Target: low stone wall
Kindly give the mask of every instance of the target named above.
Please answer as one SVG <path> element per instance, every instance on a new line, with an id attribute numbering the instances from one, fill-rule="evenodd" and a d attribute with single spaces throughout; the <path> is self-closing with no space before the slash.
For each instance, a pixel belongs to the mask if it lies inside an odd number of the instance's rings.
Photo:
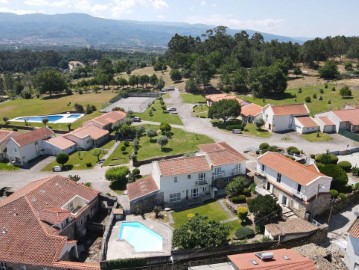
<path id="1" fill-rule="evenodd" d="M 337 199 L 332 202 L 333 212 L 333 213 L 337 213 L 340 212 L 349 207 L 354 206 L 359 204 L 359 190 L 348 194 L 348 198 L 346 200 L 338 199 Z"/>
<path id="2" fill-rule="evenodd" d="M 178 155 L 174 155 L 163 157 L 154 158 L 140 161 L 137 160 L 133 162 L 133 166 L 138 167 L 145 164 L 149 164 L 153 162 L 153 161 L 157 161 L 161 160 L 170 159 L 174 158 L 183 157 L 183 154 L 176 154 Z"/>

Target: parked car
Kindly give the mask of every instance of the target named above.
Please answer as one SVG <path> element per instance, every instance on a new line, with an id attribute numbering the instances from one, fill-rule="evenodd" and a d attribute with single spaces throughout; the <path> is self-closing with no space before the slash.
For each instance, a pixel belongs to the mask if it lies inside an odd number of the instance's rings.
<path id="1" fill-rule="evenodd" d="M 133 117 L 132 120 L 134 122 L 141 122 L 141 118 L 139 117 Z"/>
<path id="2" fill-rule="evenodd" d="M 168 111 L 172 112 L 170 111 L 176 111 L 176 108 L 174 107 L 168 107 L 167 110 Z"/>
<path id="3" fill-rule="evenodd" d="M 52 169 L 53 172 L 61 172 L 62 170 L 60 166 L 53 166 Z"/>

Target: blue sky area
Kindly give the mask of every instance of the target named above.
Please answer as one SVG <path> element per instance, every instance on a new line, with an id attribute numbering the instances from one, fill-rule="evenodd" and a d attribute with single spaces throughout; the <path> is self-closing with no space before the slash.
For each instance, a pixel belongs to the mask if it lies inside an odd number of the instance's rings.
<path id="1" fill-rule="evenodd" d="M 63 13 L 85 13 L 99 17 L 113 19 L 124 19 L 144 21 L 162 21 L 177 22 L 200 23 L 214 25 L 225 25 L 234 29 L 249 29 L 276 34 L 297 37 L 322 37 L 330 35 L 359 35 L 359 15 L 359 0 L 303 0 L 299 1 L 287 0 L 61 0 L 57 1 L 45 0 L 0 0 L 0 12 L 10 12 L 19 14 L 36 13 L 54 14 Z"/>

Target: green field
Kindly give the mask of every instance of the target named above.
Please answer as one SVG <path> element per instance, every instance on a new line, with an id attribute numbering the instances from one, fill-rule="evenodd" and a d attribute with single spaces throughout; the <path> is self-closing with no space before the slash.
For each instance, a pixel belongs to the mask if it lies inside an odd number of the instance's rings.
<path id="1" fill-rule="evenodd" d="M 138 152 L 138 160 L 144 160 L 157 157 L 161 157 L 179 154 L 189 153 L 194 152 L 198 150 L 197 145 L 202 144 L 215 142 L 210 137 L 203 135 L 192 133 L 185 132 L 183 129 L 172 128 L 173 136 L 169 139 L 169 143 L 161 150 L 160 146 L 157 142 L 157 138 L 162 135 L 158 126 L 148 125 L 144 125 L 146 129 L 153 129 L 157 131 L 158 136 L 151 141 L 150 141 L 148 136 L 143 136 L 140 140 L 140 148 Z"/>
<path id="2" fill-rule="evenodd" d="M 170 124 L 182 125 L 182 121 L 178 115 L 168 113 L 164 113 L 161 107 L 160 102 L 159 100 L 156 100 L 152 106 L 151 104 L 151 107 L 146 109 L 143 113 L 136 113 L 133 115 L 138 116 L 143 120 L 147 121 L 160 122 L 166 122 Z M 150 109 L 151 110 L 153 115 L 151 117 L 149 114 Z M 152 108 L 156 109 L 152 110 Z"/>
<path id="3" fill-rule="evenodd" d="M 133 150 L 132 142 L 126 149 L 126 151 L 122 152 L 121 149 L 124 145 L 123 141 L 122 143 L 120 143 L 112 153 L 106 160 L 103 164 L 103 166 L 110 166 L 117 165 L 128 164 L 130 161 L 130 155 L 132 154 Z"/>
<path id="4" fill-rule="evenodd" d="M 302 138 L 308 141 L 313 142 L 318 142 L 331 141 L 332 139 L 332 138 L 329 134 L 323 133 L 319 133 L 319 137 L 316 132 L 313 133 L 307 134 L 302 134 L 301 137 Z"/>
<path id="5" fill-rule="evenodd" d="M 188 103 L 195 104 L 200 103 L 204 103 L 206 102 L 206 98 L 202 95 L 198 95 L 187 93 L 182 93 L 180 94 L 182 99 L 185 103 Z"/>
<path id="6" fill-rule="evenodd" d="M 10 171 L 19 169 L 19 167 L 14 166 L 14 165 L 7 161 L 8 162 L 0 161 L 0 171 L 3 170 L 5 170 Z"/>
<path id="7" fill-rule="evenodd" d="M 339 93 L 340 88 L 336 86 L 336 91 L 332 91 L 332 87 L 335 86 L 329 84 L 327 89 L 324 85 L 318 86 L 314 86 L 302 87 L 302 93 L 298 93 L 299 88 L 287 89 L 285 95 L 277 99 L 270 99 L 268 98 L 264 99 L 247 96 L 240 95 L 239 97 L 247 101 L 255 103 L 261 106 L 268 104 L 280 105 L 287 104 L 296 104 L 305 103 L 305 97 L 309 96 L 311 98 L 311 102 L 306 104 L 313 115 L 318 113 L 335 109 L 339 109 L 343 108 L 346 104 L 353 104 L 359 105 L 359 91 L 354 90 L 352 91 L 353 95 L 352 99 L 342 99 Z M 323 89 L 323 94 L 321 94 L 319 89 Z M 316 94 L 317 98 L 313 98 L 313 94 Z M 320 96 L 322 96 L 322 100 L 318 100 Z M 328 104 L 329 99 L 331 104 Z"/>
<path id="8" fill-rule="evenodd" d="M 230 218 L 228 214 L 225 212 L 217 201 L 209 203 L 193 208 L 182 211 L 176 212 L 172 212 L 172 215 L 175 223 L 173 225 L 176 230 L 188 221 L 188 215 L 190 214 L 194 214 L 198 213 L 199 215 L 203 215 L 208 217 L 210 219 L 218 221 L 222 221 Z"/>
<path id="9" fill-rule="evenodd" d="M 201 105 L 197 105 L 193 107 L 193 110 L 192 115 L 196 117 L 198 117 L 207 118 L 208 116 L 208 109 L 209 109 L 207 105 L 205 105 L 199 104 Z"/>
<path id="10" fill-rule="evenodd" d="M 224 223 L 224 225 L 225 225 L 231 228 L 230 233 L 230 238 L 233 238 L 236 231 L 241 227 L 243 226 L 240 224 L 240 220 L 238 220 L 240 219 Z"/>
<path id="11" fill-rule="evenodd" d="M 245 127 L 243 131 L 241 132 L 245 135 L 250 135 L 264 138 L 268 138 L 272 136 L 272 133 L 267 130 L 262 129 L 260 130 L 259 131 L 253 123 L 248 123 Z"/>
<path id="12" fill-rule="evenodd" d="M 31 116 L 53 114 L 74 110 L 74 104 L 77 103 L 81 104 L 85 109 L 87 104 L 95 105 L 98 110 L 102 109 L 102 105 L 109 101 L 112 97 L 116 96 L 116 93 L 109 92 L 94 94 L 96 93 L 81 94 L 83 95 L 77 94 L 55 98 L 48 99 L 16 99 L 0 104 L 0 108 L 1 122 L 3 117 L 7 117 L 10 119 L 21 116 Z M 97 111 L 91 114 L 86 115 L 73 123 L 71 127 L 74 128 L 80 127 L 82 123 L 101 114 Z M 67 130 L 67 124 L 49 124 L 52 128 Z M 36 123 L 28 123 L 32 126 L 43 126 L 43 123 L 34 124 Z M 15 122 L 12 124 L 20 125 L 24 125 L 24 123 L 19 123 Z"/>

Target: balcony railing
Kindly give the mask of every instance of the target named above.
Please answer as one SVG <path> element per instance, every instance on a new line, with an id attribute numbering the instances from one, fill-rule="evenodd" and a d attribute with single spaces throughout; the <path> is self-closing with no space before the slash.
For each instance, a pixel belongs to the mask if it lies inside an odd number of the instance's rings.
<path id="1" fill-rule="evenodd" d="M 222 171 L 218 173 L 214 173 L 212 176 L 213 179 L 217 179 L 225 177 L 225 173 L 226 172 Z"/>
<path id="2" fill-rule="evenodd" d="M 198 179 L 196 182 L 197 185 L 207 185 L 208 184 L 207 180 L 203 179 Z"/>
<path id="3" fill-rule="evenodd" d="M 239 168 L 237 169 L 233 169 L 232 171 L 232 175 L 237 175 L 241 174 L 241 172 Z"/>

